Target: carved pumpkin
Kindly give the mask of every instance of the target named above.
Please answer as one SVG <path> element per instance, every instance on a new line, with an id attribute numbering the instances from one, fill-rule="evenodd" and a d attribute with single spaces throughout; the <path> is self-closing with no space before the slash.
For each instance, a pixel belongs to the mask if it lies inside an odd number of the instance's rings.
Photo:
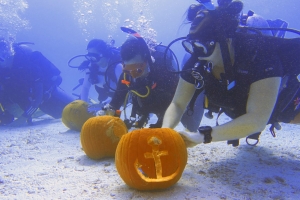
<path id="1" fill-rule="evenodd" d="M 120 118 L 106 115 L 107 116 L 101 116 L 93 117 L 87 120 L 84 124 L 81 131 L 80 138 L 82 147 L 87 156 L 93 159 L 100 159 L 106 157 L 114 157 L 117 146 L 120 139 L 123 135 L 127 133 L 127 128 L 124 122 Z"/>
<path id="2" fill-rule="evenodd" d="M 63 110 L 62 117 L 62 121 L 66 127 L 67 126 L 70 129 L 78 131 L 81 131 L 81 129 L 84 123 L 90 118 L 94 116 L 95 115 L 93 115 L 87 111 L 88 105 L 89 104 L 84 101 L 80 100 L 75 100 L 67 105 Z"/>
<path id="3" fill-rule="evenodd" d="M 180 135 L 174 130 L 167 128 L 158 128 L 154 129 L 144 128 L 145 129 L 135 130 L 123 136 L 118 144 L 115 157 L 115 162 L 117 170 L 123 181 L 131 187 L 140 190 L 148 190 L 163 189 L 171 186 L 177 182 L 180 178 L 187 162 L 187 150 L 184 142 Z"/>

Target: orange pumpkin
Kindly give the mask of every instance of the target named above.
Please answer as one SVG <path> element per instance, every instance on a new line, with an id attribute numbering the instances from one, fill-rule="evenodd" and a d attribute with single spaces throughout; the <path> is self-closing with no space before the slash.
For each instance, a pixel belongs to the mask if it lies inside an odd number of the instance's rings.
<path id="1" fill-rule="evenodd" d="M 131 187 L 140 190 L 148 190 L 163 189 L 171 186 L 179 180 L 186 165 L 187 161 L 187 150 L 184 142 L 180 135 L 174 130 L 167 128 L 158 128 L 154 129 L 144 128 L 145 129 L 135 130 L 123 136 L 118 144 L 115 157 L 115 162 L 117 170 L 123 181 Z"/>
<path id="2" fill-rule="evenodd" d="M 83 149 L 87 156 L 93 159 L 100 159 L 106 157 L 114 157 L 118 142 L 122 136 L 127 133 L 127 128 L 124 122 L 120 118 L 106 115 L 107 116 L 101 116 L 93 117 L 89 119 L 84 123 L 80 136 L 81 144 Z"/>
<path id="3" fill-rule="evenodd" d="M 81 131 L 81 129 L 84 123 L 90 118 L 95 116 L 87 111 L 88 105 L 89 104 L 84 101 L 80 100 L 75 100 L 67 105 L 63 110 L 62 117 L 62 121 L 66 127 L 67 126 L 70 129 L 78 131 Z"/>

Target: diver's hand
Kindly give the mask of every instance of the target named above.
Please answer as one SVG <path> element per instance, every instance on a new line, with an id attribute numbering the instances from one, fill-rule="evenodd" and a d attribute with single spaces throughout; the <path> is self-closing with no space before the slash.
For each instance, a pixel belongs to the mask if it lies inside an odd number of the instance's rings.
<path id="1" fill-rule="evenodd" d="M 82 71 L 88 68 L 90 63 L 90 61 L 88 60 L 86 60 L 82 62 L 78 68 L 78 70 Z"/>
<path id="2" fill-rule="evenodd" d="M 178 132 L 181 136 L 183 139 L 185 143 L 187 148 L 190 148 L 196 146 L 198 144 L 203 143 L 204 140 L 204 136 L 198 132 L 192 132 L 182 131 L 178 131 Z"/>
<path id="3" fill-rule="evenodd" d="M 95 115 L 96 115 L 96 113 L 100 110 L 102 110 L 102 104 L 100 104 L 96 103 L 98 104 L 93 104 L 89 105 L 87 111 L 92 114 Z"/>
<path id="4" fill-rule="evenodd" d="M 162 121 L 160 122 L 155 123 L 157 124 L 151 124 L 150 123 L 149 128 L 161 128 L 162 126 Z"/>
<path id="5" fill-rule="evenodd" d="M 115 116 L 116 112 L 116 111 L 110 104 L 106 104 L 103 108 L 103 110 L 104 110 L 106 115 L 108 115 Z"/>
<path id="6" fill-rule="evenodd" d="M 108 98 L 101 102 L 103 105 L 106 105 L 110 103 L 112 99 L 111 97 L 107 97 Z"/>

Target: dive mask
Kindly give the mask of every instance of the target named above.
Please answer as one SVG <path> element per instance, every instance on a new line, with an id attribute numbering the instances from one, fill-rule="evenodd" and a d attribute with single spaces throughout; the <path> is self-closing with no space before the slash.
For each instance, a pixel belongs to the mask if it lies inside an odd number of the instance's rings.
<path id="1" fill-rule="evenodd" d="M 89 52 L 89 53 L 85 55 L 85 58 L 91 62 L 99 62 L 102 57 L 103 59 L 103 55 L 101 54 L 93 53 Z"/>
<path id="2" fill-rule="evenodd" d="M 195 54 L 199 57 L 206 57 L 210 56 L 213 52 L 215 48 L 216 43 L 213 40 L 205 42 L 201 42 L 198 40 L 183 40 L 182 43 L 182 45 L 187 52 L 191 54 Z"/>
<path id="3" fill-rule="evenodd" d="M 144 72 L 146 70 L 147 62 L 143 62 L 143 63 L 126 64 L 123 63 L 123 72 L 130 75 L 134 78 L 137 78 L 141 76 Z"/>

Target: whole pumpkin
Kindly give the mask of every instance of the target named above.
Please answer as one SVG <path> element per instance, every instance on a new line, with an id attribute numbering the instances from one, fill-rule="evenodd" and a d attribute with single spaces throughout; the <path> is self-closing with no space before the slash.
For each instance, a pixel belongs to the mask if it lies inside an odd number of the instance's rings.
<path id="1" fill-rule="evenodd" d="M 184 141 L 178 133 L 172 129 L 166 128 L 155 128 L 157 129 L 143 128 L 145 129 L 135 130 L 123 136 L 118 144 L 115 157 L 115 162 L 117 170 L 123 181 L 131 187 L 140 190 L 148 190 L 163 189 L 171 186 L 179 180 L 186 165 L 187 161 L 187 150 Z"/>
<path id="2" fill-rule="evenodd" d="M 95 116 L 87 111 L 88 105 L 89 104 L 84 101 L 80 100 L 75 100 L 67 105 L 63 110 L 62 117 L 62 121 L 66 127 L 67 125 L 67 127 L 72 130 L 81 131 L 81 129 L 84 123 L 90 118 Z"/>
<path id="3" fill-rule="evenodd" d="M 127 133 L 127 128 L 124 122 L 118 117 L 111 116 L 105 115 L 107 116 L 101 116 L 93 117 L 87 120 L 84 124 L 81 131 L 80 138 L 82 147 L 87 156 L 93 159 L 100 159 L 106 157 L 114 157 L 117 146 L 120 139 L 123 135 Z"/>

